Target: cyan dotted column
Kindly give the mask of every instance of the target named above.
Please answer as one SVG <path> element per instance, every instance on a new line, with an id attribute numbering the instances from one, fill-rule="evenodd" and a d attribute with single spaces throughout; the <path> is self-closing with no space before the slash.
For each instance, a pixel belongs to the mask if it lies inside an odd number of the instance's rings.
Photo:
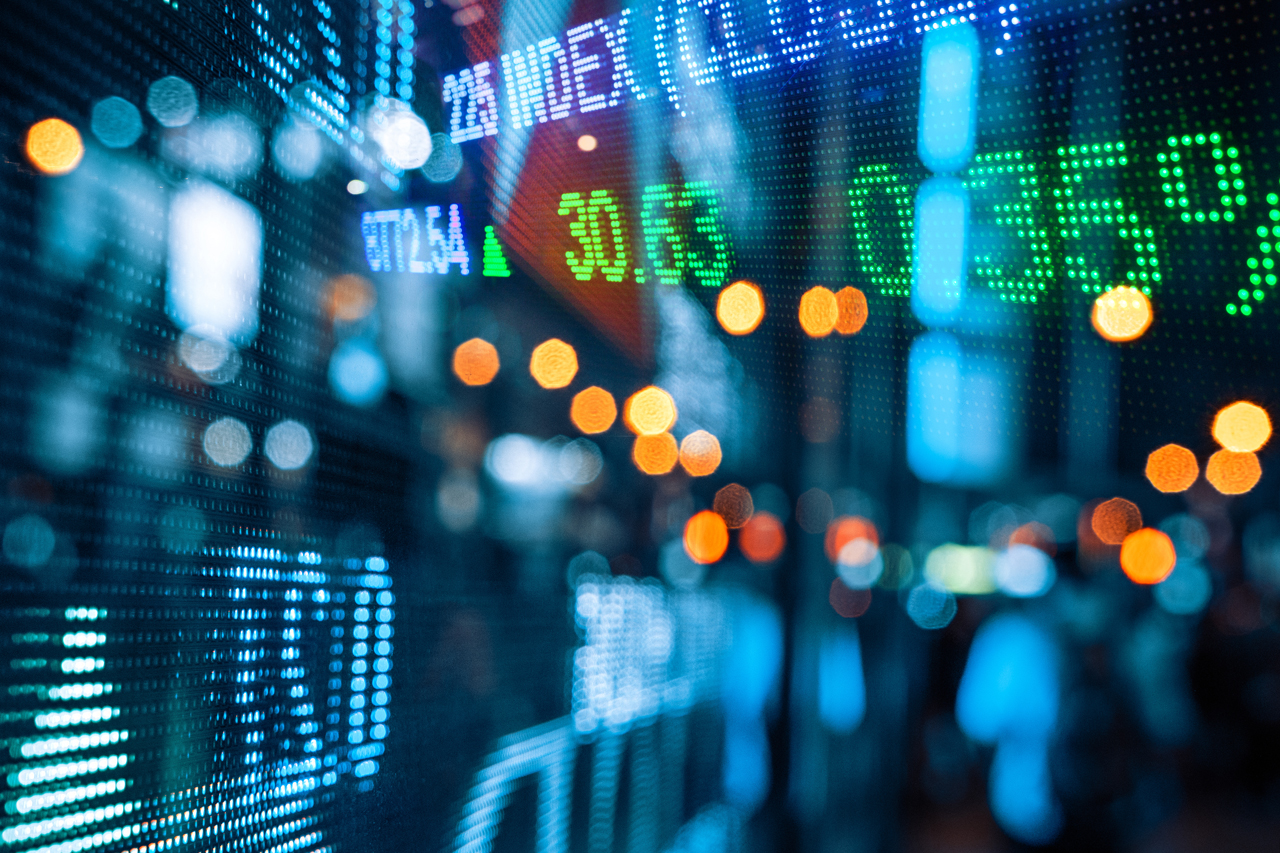
<path id="1" fill-rule="evenodd" d="M 917 150 L 922 162 L 933 174 L 922 183 L 916 194 L 911 306 L 915 316 L 929 329 L 912 344 L 908 365 L 907 447 L 908 465 L 921 480 L 936 482 L 948 480 L 957 474 L 962 454 L 960 385 L 964 376 L 961 343 L 946 329 L 956 321 L 964 305 L 970 204 L 968 192 L 957 174 L 971 162 L 976 141 L 979 40 L 972 24 L 961 19 L 925 33 L 923 44 Z"/>

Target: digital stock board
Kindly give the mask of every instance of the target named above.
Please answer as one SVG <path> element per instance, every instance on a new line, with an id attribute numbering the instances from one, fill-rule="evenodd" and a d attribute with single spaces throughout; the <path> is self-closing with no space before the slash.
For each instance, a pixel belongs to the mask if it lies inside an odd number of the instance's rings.
<path id="1" fill-rule="evenodd" d="M 1280 7 L 1265 0 L 230 0 L 57 0 L 7 9 L 0 56 L 0 306 L 0 609 L 1 853 L 335 853 L 346 850 L 731 851 L 765 850 L 1272 849 L 1280 830 L 1280 477 L 1273 448 L 1280 310 Z"/>

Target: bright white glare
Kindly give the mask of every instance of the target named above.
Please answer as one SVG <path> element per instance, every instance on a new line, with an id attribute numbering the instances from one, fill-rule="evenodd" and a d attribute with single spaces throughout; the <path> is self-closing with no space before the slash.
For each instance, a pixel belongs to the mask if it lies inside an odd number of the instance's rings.
<path id="1" fill-rule="evenodd" d="M 436 494 L 436 513 L 442 525 L 451 532 L 460 533 L 472 527 L 478 518 L 482 507 L 482 497 L 475 474 L 467 469 L 458 468 L 451 470 L 441 477 Z"/>
<path id="2" fill-rule="evenodd" d="M 272 154 L 275 163 L 282 173 L 292 179 L 301 181 L 310 179 L 316 174 L 323 160 L 324 150 L 319 132 L 306 123 L 290 120 L 281 124 L 276 131 L 272 144 Z"/>
<path id="3" fill-rule="evenodd" d="M 922 629 L 935 630 L 946 627 L 955 616 L 957 605 L 954 595 L 942 588 L 931 583 L 917 585 L 909 594 L 906 608 L 909 617 Z"/>
<path id="4" fill-rule="evenodd" d="M 499 482 L 510 487 L 541 491 L 567 485 L 582 486 L 594 481 L 599 475 L 603 466 L 603 457 L 596 443 L 584 438 L 568 441 L 561 436 L 542 443 L 526 435 L 510 434 L 494 439 L 486 452 L 486 471 Z"/>
<path id="5" fill-rule="evenodd" d="M 133 104 L 121 97 L 113 96 L 97 102 L 92 109 L 90 126 L 93 133 L 103 145 L 109 148 L 124 148 L 133 144 L 143 132 L 143 126 L 139 112 Z"/>
<path id="6" fill-rule="evenodd" d="M 224 417 L 206 427 L 202 442 L 204 451 L 215 464 L 224 467 L 236 466 L 245 460 L 252 448 L 252 440 L 248 429 L 244 423 L 233 417 Z"/>
<path id="7" fill-rule="evenodd" d="M 1208 572 L 1198 561 L 1179 559 L 1170 575 L 1154 588 L 1153 594 L 1157 604 L 1167 612 L 1177 615 L 1189 615 L 1197 613 L 1206 606 L 1212 594 L 1212 581 Z"/>
<path id="8" fill-rule="evenodd" d="M 499 437 L 489 444 L 485 457 L 485 466 L 490 475 L 505 485 L 520 487 L 535 486 L 545 481 L 542 448 L 541 444 L 531 437 L 518 434 L 509 434 Z"/>
<path id="9" fill-rule="evenodd" d="M 361 195 L 368 191 L 369 186 L 365 181 L 358 179 L 353 179 L 347 183 L 347 190 L 350 195 Z"/>
<path id="10" fill-rule="evenodd" d="M 1007 595 L 1015 597 L 1034 597 L 1044 595 L 1052 586 L 1056 579 L 1056 571 L 1052 559 L 1038 548 L 1025 544 L 1014 544 L 996 556 L 993 571 L 997 587 Z"/>
<path id="11" fill-rule="evenodd" d="M 309 461 L 314 449 L 313 437 L 307 427 L 295 420 L 284 420 L 271 427 L 266 434 L 263 447 L 265 455 L 279 469 L 289 471 L 301 468 Z"/>
<path id="12" fill-rule="evenodd" d="M 398 168 L 406 170 L 421 167 L 426 163 L 432 152 L 432 140 L 430 132 L 424 121 L 405 102 L 389 99 L 384 107 L 371 110 L 368 119 L 368 133 L 379 145 L 388 161 Z"/>
<path id="13" fill-rule="evenodd" d="M 148 91 L 147 108 L 160 124 L 168 128 L 180 127 L 190 123 L 195 117 L 198 111 L 198 102 L 195 90 L 190 83 L 176 76 L 167 76 L 152 83 Z"/>
<path id="14" fill-rule="evenodd" d="M 427 179 L 435 183 L 446 183 L 453 180 L 459 173 L 463 164 L 462 151 L 459 145 L 453 142 L 450 136 L 444 133 L 431 134 L 432 151 L 422 170 Z"/>
<path id="15" fill-rule="evenodd" d="M 37 568 L 46 564 L 52 556 L 56 542 L 54 531 L 47 521 L 37 514 L 25 514 L 14 519 L 5 526 L 2 545 L 4 555 L 10 562 L 27 569 Z"/>
<path id="16" fill-rule="evenodd" d="M 388 373 L 384 360 L 372 344 L 360 338 L 353 338 L 338 346 L 331 357 L 329 369 L 329 380 L 335 396 L 342 401 L 355 406 L 364 407 L 373 405 L 380 401 L 387 385 Z"/>
<path id="17" fill-rule="evenodd" d="M 603 457 L 597 445 L 589 439 L 580 438 L 569 442 L 560 449 L 558 461 L 558 472 L 561 478 L 575 485 L 587 485 L 597 478 L 603 467 Z"/>
<path id="18" fill-rule="evenodd" d="M 872 587 L 884 572 L 884 562 L 880 550 L 874 542 L 864 538 L 856 538 L 845 544 L 838 554 L 836 568 L 839 575 L 846 585 L 853 589 L 864 589 Z"/>
<path id="19" fill-rule="evenodd" d="M 256 335 L 263 232 L 262 221 L 256 209 L 234 195 L 211 184 L 197 181 L 189 183 L 175 194 L 170 208 L 167 310 L 171 318 L 184 330 L 199 326 L 210 326 L 231 342 L 246 343 Z"/>

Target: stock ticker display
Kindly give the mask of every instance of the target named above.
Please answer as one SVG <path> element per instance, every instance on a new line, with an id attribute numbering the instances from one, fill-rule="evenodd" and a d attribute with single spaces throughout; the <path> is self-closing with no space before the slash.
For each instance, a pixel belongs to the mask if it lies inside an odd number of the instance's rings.
<path id="1" fill-rule="evenodd" d="M 1273 446 L 1280 324 L 1280 7 L 1271 2 L 912 0 L 57 0 L 8 8 L 0 35 L 0 307 L 0 615 L 0 853 L 334 853 L 353 850 L 513 851 L 1274 850 L 1280 829 L 1280 483 Z"/>

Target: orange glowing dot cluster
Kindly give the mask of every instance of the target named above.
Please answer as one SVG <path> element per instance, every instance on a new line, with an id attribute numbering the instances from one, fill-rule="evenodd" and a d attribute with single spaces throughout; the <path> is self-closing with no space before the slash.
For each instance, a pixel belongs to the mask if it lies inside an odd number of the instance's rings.
<path id="1" fill-rule="evenodd" d="M 872 522 L 865 518 L 857 516 L 842 516 L 831 521 L 827 527 L 824 542 L 824 549 L 829 561 L 836 563 L 843 548 L 856 540 L 864 540 L 873 545 L 879 545 L 878 532 Z"/>
<path id="2" fill-rule="evenodd" d="M 679 452 L 675 438 L 669 433 L 664 432 L 656 434 L 640 434 L 634 440 L 632 454 L 633 462 L 643 473 L 654 476 L 669 473 L 678 462 Z"/>
<path id="3" fill-rule="evenodd" d="M 782 554 L 786 544 L 786 536 L 783 524 L 775 515 L 766 511 L 753 513 L 740 531 L 738 542 L 741 551 L 752 563 L 761 564 L 773 562 Z"/>
<path id="4" fill-rule="evenodd" d="M 330 317 L 334 320 L 348 323 L 357 321 L 367 316 L 376 304 L 376 293 L 372 285 L 367 279 L 355 274 L 346 274 L 335 277 L 329 282 L 326 293 L 326 306 Z"/>
<path id="5" fill-rule="evenodd" d="M 611 427 L 617 416 L 617 408 L 613 396 L 606 390 L 597 386 L 591 386 L 575 395 L 571 404 L 570 417 L 575 426 L 584 434 L 596 434 L 604 432 Z"/>
<path id="6" fill-rule="evenodd" d="M 1129 534 L 1123 541 L 1120 553 L 1120 562 L 1122 570 L 1135 583 L 1149 585 L 1161 582 L 1172 572 L 1176 562 L 1176 554 L 1174 546 L 1169 536 L 1161 531 L 1150 528 L 1141 528 Z"/>
<path id="7" fill-rule="evenodd" d="M 727 549 L 729 541 L 728 529 L 720 515 L 708 510 L 703 510 L 690 517 L 685 526 L 683 540 L 685 551 L 695 562 L 702 564 L 714 563 L 722 557 Z"/>
<path id="8" fill-rule="evenodd" d="M 1114 288 L 1098 297 L 1092 309 L 1091 320 L 1096 332 L 1107 340 L 1114 342 L 1125 342 L 1137 339 L 1150 327 L 1153 317 L 1152 306 L 1147 296 L 1138 289 L 1123 285 Z"/>
<path id="9" fill-rule="evenodd" d="M 689 475 L 697 477 L 710 475 L 717 469 L 722 459 L 722 452 L 718 439 L 710 433 L 703 430 L 698 430 L 686 436 L 680 444 L 679 457 L 680 464 Z"/>
<path id="10" fill-rule="evenodd" d="M 759 287 L 749 281 L 738 281 L 722 289 L 717 299 L 716 316 L 719 323 L 729 333 L 735 335 L 747 335 L 756 329 L 764 318 L 765 310 L 763 293 Z"/>
<path id="11" fill-rule="evenodd" d="M 1265 410 L 1255 404 L 1245 401 L 1238 401 L 1223 408 L 1216 414 L 1212 428 L 1213 437 L 1226 450 L 1242 453 L 1258 451 L 1271 438 L 1272 428 L 1269 416 Z"/>
<path id="12" fill-rule="evenodd" d="M 850 286 L 842 289 L 835 294 L 838 305 L 838 318 L 834 329 L 841 335 L 852 335 L 858 333 L 864 326 L 869 316 L 868 304 L 864 293 L 858 289 Z"/>
<path id="13" fill-rule="evenodd" d="M 632 395 L 624 405 L 623 416 L 624 422 L 630 430 L 638 435 L 654 435 L 668 431 L 677 419 L 677 410 L 671 395 L 657 386 L 648 386 Z"/>
<path id="14" fill-rule="evenodd" d="M 1032 521 L 1015 528 L 1008 538 L 1008 545 L 1024 544 L 1037 548 L 1050 556 L 1056 554 L 1056 540 L 1051 528 L 1040 522 Z"/>
<path id="15" fill-rule="evenodd" d="M 1226 495 L 1235 495 L 1247 493 L 1254 488 L 1261 478 L 1261 466 L 1257 455 L 1252 452 L 1238 452 L 1226 449 L 1221 449 L 1213 454 L 1208 461 L 1205 473 L 1207 481 L 1219 492 Z"/>
<path id="16" fill-rule="evenodd" d="M 572 346 L 559 339 L 553 338 L 538 345 L 532 352 L 529 369 L 531 374 L 541 387 L 548 389 L 559 389 L 568 386 L 577 374 L 579 365 L 576 352 Z"/>
<path id="17" fill-rule="evenodd" d="M 458 345 L 454 352 L 452 364 L 453 371 L 460 381 L 469 386 L 480 386 L 489 384 L 498 373 L 500 365 L 499 357 L 496 349 L 491 343 L 479 338 L 473 338 Z"/>
<path id="18" fill-rule="evenodd" d="M 80 134 L 73 126 L 58 118 L 48 118 L 36 123 L 29 129 L 26 141 L 26 153 L 32 164 L 41 172 L 51 175 L 65 174 L 75 169 L 81 161 L 85 150 Z"/>
<path id="19" fill-rule="evenodd" d="M 835 294 L 824 286 L 815 286 L 804 293 L 800 300 L 799 311 L 799 322 L 805 333 L 812 337 L 823 337 L 829 335 L 836 327 L 839 317 L 839 304 Z"/>
<path id="20" fill-rule="evenodd" d="M 736 529 L 741 528 L 748 523 L 754 511 L 754 504 L 750 491 L 736 483 L 730 483 L 716 492 L 713 503 L 713 510 L 722 516 L 730 529 Z"/>
<path id="21" fill-rule="evenodd" d="M 1145 475 L 1154 488 L 1165 493 L 1176 493 L 1185 491 L 1193 485 L 1199 474 L 1199 467 L 1193 451 L 1176 444 L 1168 444 L 1153 451 L 1148 457 L 1145 469 Z"/>
<path id="22" fill-rule="evenodd" d="M 1136 504 L 1122 498 L 1116 497 L 1101 503 L 1094 509 L 1091 521 L 1092 530 L 1101 542 L 1110 545 L 1121 545 L 1125 538 L 1142 527 L 1142 515 Z"/>

